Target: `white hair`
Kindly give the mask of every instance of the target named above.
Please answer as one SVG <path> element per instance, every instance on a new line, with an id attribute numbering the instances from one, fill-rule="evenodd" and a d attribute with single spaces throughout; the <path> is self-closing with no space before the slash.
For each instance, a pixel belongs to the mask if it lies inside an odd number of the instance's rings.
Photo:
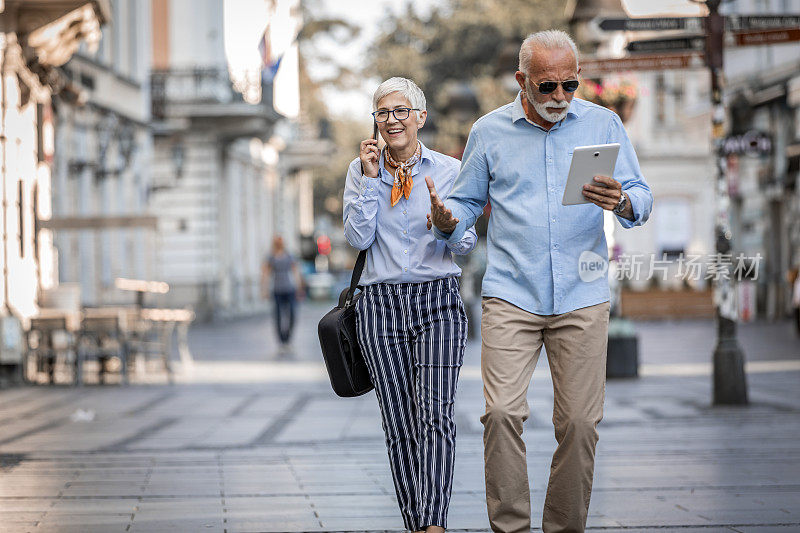
<path id="1" fill-rule="evenodd" d="M 519 57 L 519 70 L 527 74 L 530 64 L 534 48 L 538 48 L 546 50 L 571 49 L 574 55 L 577 65 L 579 56 L 577 47 L 573 39 L 564 31 L 550 29 L 529 34 L 523 42 L 520 48 Z"/>
<path id="2" fill-rule="evenodd" d="M 426 110 L 426 100 L 423 91 L 410 79 L 399 77 L 393 77 L 386 80 L 379 85 L 375 91 L 373 97 L 373 111 L 377 110 L 379 101 L 391 93 L 397 92 L 407 99 L 412 108 L 418 109 L 422 111 Z"/>

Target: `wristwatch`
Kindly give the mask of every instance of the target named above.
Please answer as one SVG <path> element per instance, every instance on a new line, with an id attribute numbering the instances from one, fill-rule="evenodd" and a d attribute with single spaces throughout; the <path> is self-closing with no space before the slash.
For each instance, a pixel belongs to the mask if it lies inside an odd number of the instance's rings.
<path id="1" fill-rule="evenodd" d="M 618 203 L 613 209 L 613 213 L 619 215 L 623 212 L 627 205 L 628 200 L 626 195 L 623 192 L 620 199 Z"/>

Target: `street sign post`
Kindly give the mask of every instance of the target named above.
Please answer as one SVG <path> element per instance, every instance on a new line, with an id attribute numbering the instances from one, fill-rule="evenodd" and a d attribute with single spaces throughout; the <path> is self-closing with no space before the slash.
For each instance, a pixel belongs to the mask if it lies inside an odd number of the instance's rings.
<path id="1" fill-rule="evenodd" d="M 607 18 L 599 21 L 599 28 L 606 31 L 656 31 L 679 30 L 700 31 L 704 29 L 704 17 L 663 17 L 659 18 Z M 790 29 L 800 27 L 800 14 L 782 14 L 778 15 L 729 15 L 725 17 L 725 30 L 735 32 L 758 31 L 781 29 Z"/>
<path id="2" fill-rule="evenodd" d="M 620 18 L 604 19 L 599 23 L 600 29 L 608 31 L 648 31 L 671 30 L 688 30 L 701 31 L 703 28 L 703 19 L 700 17 L 664 17 L 662 18 Z"/>
<path id="3" fill-rule="evenodd" d="M 655 53 L 688 52 L 692 51 L 699 52 L 704 52 L 706 45 L 706 36 L 698 35 L 700 36 L 690 36 L 645 40 L 631 41 L 626 45 L 626 50 L 633 53 Z"/>
<path id="4" fill-rule="evenodd" d="M 605 59 L 601 60 L 593 59 L 581 61 L 581 72 L 585 75 L 596 75 L 614 72 L 635 70 L 640 71 L 667 70 L 675 70 L 697 68 L 705 68 L 703 53 L 693 52 L 691 53 L 674 54 L 659 56 L 639 56 L 616 59 Z"/>
<path id="5" fill-rule="evenodd" d="M 779 15 L 750 15 L 746 16 L 730 15 L 726 17 L 726 30 L 733 31 L 749 31 L 762 30 L 787 29 L 800 27 L 800 14 L 783 14 Z"/>
<path id="6" fill-rule="evenodd" d="M 734 44 L 741 46 L 749 46 L 784 43 L 789 42 L 800 41 L 800 28 L 792 28 L 788 29 L 783 29 L 759 31 L 736 32 L 732 34 Z"/>

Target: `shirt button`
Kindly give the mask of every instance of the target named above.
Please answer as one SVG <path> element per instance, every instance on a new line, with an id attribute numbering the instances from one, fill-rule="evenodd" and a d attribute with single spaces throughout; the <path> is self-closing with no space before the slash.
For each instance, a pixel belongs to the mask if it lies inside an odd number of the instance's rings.
<path id="1" fill-rule="evenodd" d="M 407 234 L 407 230 L 403 230 L 403 234 Z"/>
<path id="2" fill-rule="evenodd" d="M 405 266 L 404 271 L 408 271 L 408 268 L 406 267 Z"/>
<path id="3" fill-rule="evenodd" d="M 405 251 L 404 249 L 404 254 L 407 254 L 408 252 L 407 248 Z"/>
<path id="4" fill-rule="evenodd" d="M 403 212 L 404 215 L 408 213 L 407 212 L 405 209 Z"/>
<path id="5" fill-rule="evenodd" d="M 558 249 L 559 246 L 556 242 L 554 245 L 553 243 L 553 248 L 556 249 Z"/>

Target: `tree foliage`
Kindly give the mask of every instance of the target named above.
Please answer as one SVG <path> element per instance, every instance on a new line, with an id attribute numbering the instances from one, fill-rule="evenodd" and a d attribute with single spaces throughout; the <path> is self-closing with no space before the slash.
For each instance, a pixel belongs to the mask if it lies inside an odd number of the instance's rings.
<path id="1" fill-rule="evenodd" d="M 543 29 L 564 27 L 565 0 L 447 0 L 424 17 L 409 5 L 398 15 L 390 15 L 383 23 L 382 32 L 370 56 L 372 60 L 365 68 L 364 75 L 385 79 L 392 76 L 403 76 L 414 80 L 424 90 L 436 129 L 435 144 L 438 149 L 457 154 L 473 121 L 481 115 L 507 102 L 514 95 L 514 85 L 510 78 L 515 70 L 520 42 L 530 33 Z M 471 104 L 463 98 L 465 92 L 475 101 Z"/>
<path id="2" fill-rule="evenodd" d="M 301 101 L 307 123 L 324 118 L 329 120 L 328 132 L 337 149 L 328 165 L 315 171 L 315 212 L 335 219 L 341 216 L 341 198 L 347 164 L 357 155 L 359 141 L 370 135 L 362 122 L 338 117 L 334 120 L 327 114 L 321 96 L 322 86 L 350 88 L 357 86 L 362 80 L 403 76 L 414 80 L 424 90 L 428 102 L 429 124 L 422 132 L 435 132 L 428 136 L 432 148 L 458 156 L 463 148 L 469 128 L 479 116 L 508 102 L 515 94 L 513 78 L 520 43 L 529 33 L 544 29 L 565 27 L 564 8 L 567 0 L 441 0 L 437 7 L 423 15 L 414 10 L 410 3 L 397 13 L 391 12 L 380 24 L 381 30 L 368 55 L 369 59 L 361 72 L 354 72 L 338 64 L 321 43 L 328 37 L 344 43 L 358 35 L 358 29 L 342 18 L 320 16 L 319 0 L 305 0 L 304 5 L 305 28 L 300 36 L 302 63 Z M 308 76 L 305 67 L 309 62 L 325 64 L 333 72 L 327 79 L 314 81 Z"/>

